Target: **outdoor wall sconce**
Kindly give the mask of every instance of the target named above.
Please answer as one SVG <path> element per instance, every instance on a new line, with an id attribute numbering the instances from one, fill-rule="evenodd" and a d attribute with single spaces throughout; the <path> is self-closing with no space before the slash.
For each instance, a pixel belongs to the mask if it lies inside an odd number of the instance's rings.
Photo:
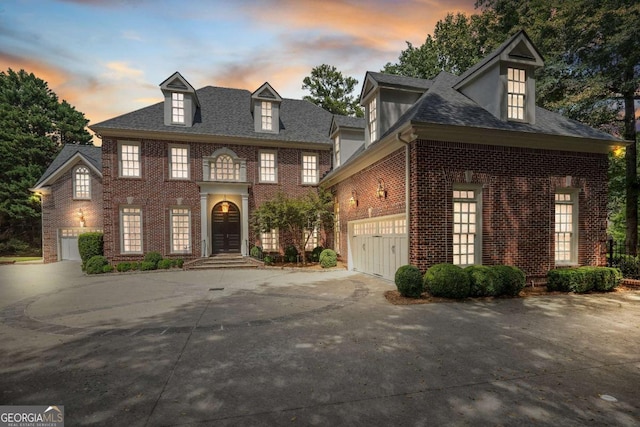
<path id="1" fill-rule="evenodd" d="M 357 194 L 355 190 L 352 190 L 351 193 L 351 198 L 349 199 L 349 203 L 350 207 L 357 207 L 358 205 Z"/>
<path id="2" fill-rule="evenodd" d="M 385 189 L 384 182 L 383 180 L 379 178 L 378 180 L 378 184 L 377 188 L 376 193 L 377 198 L 381 199 L 386 198 L 387 194 L 386 190 Z"/>
<path id="3" fill-rule="evenodd" d="M 229 203 L 225 201 L 224 201 L 221 206 L 222 213 L 228 213 L 229 211 Z"/>
<path id="4" fill-rule="evenodd" d="M 80 209 L 78 209 L 77 215 L 80 223 L 80 227 L 84 227 L 85 225 L 85 220 L 83 211 L 80 207 Z"/>

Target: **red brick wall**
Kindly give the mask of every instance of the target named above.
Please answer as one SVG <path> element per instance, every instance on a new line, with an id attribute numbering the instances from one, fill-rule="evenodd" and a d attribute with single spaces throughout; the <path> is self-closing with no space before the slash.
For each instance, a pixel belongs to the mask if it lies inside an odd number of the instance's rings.
<path id="1" fill-rule="evenodd" d="M 58 232 L 60 228 L 80 228 L 78 212 L 81 208 L 85 219 L 85 229 L 102 228 L 103 224 L 102 204 L 103 194 L 103 187 L 100 177 L 89 168 L 91 177 L 91 200 L 73 200 L 73 175 L 75 166 L 59 177 L 51 187 L 51 194 L 42 196 L 43 245 L 43 261 L 47 263 L 59 261 L 58 246 Z"/>
<path id="2" fill-rule="evenodd" d="M 218 149 L 227 148 L 233 151 L 237 156 L 246 160 L 247 180 L 250 184 L 249 191 L 249 215 L 259 205 L 281 191 L 290 196 L 299 196 L 315 186 L 301 185 L 301 174 L 302 152 L 317 153 L 319 158 L 319 176 L 323 175 L 330 167 L 330 151 L 277 148 L 263 148 L 266 150 L 277 151 L 278 183 L 272 184 L 259 184 L 258 167 L 260 147 L 203 143 L 176 143 L 171 141 L 149 140 L 141 140 L 141 179 L 118 178 L 117 140 L 104 137 L 102 147 L 103 159 L 105 255 L 113 262 L 136 259 L 140 259 L 141 255 L 122 255 L 120 247 L 120 227 L 119 214 L 120 208 L 128 204 L 127 197 L 134 197 L 131 206 L 141 207 L 143 212 L 143 252 L 158 251 L 165 256 L 181 257 L 185 259 L 192 259 L 200 256 L 202 249 L 200 201 L 200 191 L 197 181 L 203 181 L 203 158 L 211 156 Z M 188 255 L 170 255 L 170 243 L 169 210 L 177 205 L 177 198 L 182 198 L 182 205 L 191 209 L 191 228 L 192 250 Z M 189 181 L 169 180 L 168 145 L 173 143 L 180 145 L 189 145 L 191 176 Z M 254 242 L 254 233 L 250 230 L 249 242 Z M 122 138 L 134 142 L 139 140 Z"/>

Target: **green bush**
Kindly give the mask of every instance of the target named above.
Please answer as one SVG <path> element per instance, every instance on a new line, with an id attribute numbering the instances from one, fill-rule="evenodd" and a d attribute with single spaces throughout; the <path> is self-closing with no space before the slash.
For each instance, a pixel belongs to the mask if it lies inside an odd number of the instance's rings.
<path id="1" fill-rule="evenodd" d="M 497 277 L 500 282 L 501 294 L 511 296 L 518 296 L 520 292 L 526 285 L 526 275 L 522 270 L 515 266 L 497 265 L 490 268 L 496 273 Z"/>
<path id="2" fill-rule="evenodd" d="M 86 274 L 99 274 L 104 272 L 104 267 L 108 265 L 108 261 L 107 258 L 101 255 L 95 255 L 88 260 L 85 267 Z"/>
<path id="3" fill-rule="evenodd" d="M 178 268 L 183 268 L 184 262 L 185 261 L 181 258 L 175 260 L 175 266 Z"/>
<path id="4" fill-rule="evenodd" d="M 126 272 L 132 269 L 131 263 L 127 262 L 121 262 L 116 265 L 116 270 L 119 272 Z"/>
<path id="5" fill-rule="evenodd" d="M 29 255 L 33 252 L 35 252 L 28 243 L 16 238 L 11 238 L 6 241 L 0 243 L 0 255 L 21 256 L 25 256 Z"/>
<path id="6" fill-rule="evenodd" d="M 612 290 L 618 286 L 622 280 L 623 276 L 620 270 L 615 268 L 601 267 L 593 267 L 594 289 L 601 292 L 607 292 Z"/>
<path id="7" fill-rule="evenodd" d="M 88 260 L 95 256 L 99 256 L 104 255 L 103 248 L 103 233 L 99 232 L 86 232 L 88 233 L 83 233 L 78 236 L 78 247 L 82 262 L 83 271 L 86 268 Z"/>
<path id="8" fill-rule="evenodd" d="M 147 253 L 144 257 L 144 261 L 147 262 L 151 262 L 157 267 L 159 261 L 163 259 L 162 255 L 158 252 L 156 251 L 152 251 Z"/>
<path id="9" fill-rule="evenodd" d="M 609 291 L 615 288 L 619 284 L 622 279 L 622 275 L 619 270 L 613 268 L 603 267 L 582 267 L 550 270 L 547 274 L 547 290 L 554 291 L 584 293 L 594 290 L 603 291 Z"/>
<path id="10" fill-rule="evenodd" d="M 636 257 L 625 255 L 618 259 L 614 266 L 618 268 L 622 272 L 623 277 L 633 279 L 640 279 L 640 260 Z"/>
<path id="11" fill-rule="evenodd" d="M 257 259 L 262 259 L 262 256 L 263 252 L 261 247 L 257 246 L 253 246 L 250 251 L 250 256 Z"/>
<path id="12" fill-rule="evenodd" d="M 312 250 L 310 259 L 311 259 L 312 262 L 319 262 L 320 255 L 324 249 L 322 246 L 317 246 Z"/>
<path id="13" fill-rule="evenodd" d="M 272 257 L 268 255 L 263 258 L 264 265 L 272 265 L 274 262 L 273 257 Z"/>
<path id="14" fill-rule="evenodd" d="M 173 265 L 173 261 L 169 259 L 163 259 L 158 262 L 157 267 L 159 269 L 170 269 L 172 266 Z"/>
<path id="15" fill-rule="evenodd" d="M 503 294 L 503 283 L 495 270 L 487 266 L 477 265 L 473 265 L 465 268 L 464 271 L 469 275 L 470 287 L 470 296 L 474 297 L 491 296 L 497 296 Z"/>
<path id="16" fill-rule="evenodd" d="M 411 298 L 419 298 L 424 289 L 422 275 L 419 269 L 412 265 L 403 265 L 395 272 L 395 283 L 399 292 L 403 296 Z"/>
<path id="17" fill-rule="evenodd" d="M 427 270 L 424 276 L 424 287 L 431 295 L 435 296 L 460 299 L 468 297 L 470 293 L 470 283 L 468 274 L 460 267 L 450 264 L 436 264 Z"/>
<path id="18" fill-rule="evenodd" d="M 114 268 L 112 265 L 105 265 L 103 268 L 103 273 L 108 273 L 113 272 Z"/>
<path id="19" fill-rule="evenodd" d="M 141 271 L 145 271 L 156 270 L 157 268 L 157 264 L 156 264 L 152 261 L 142 261 L 140 264 L 140 269 Z"/>
<path id="20" fill-rule="evenodd" d="M 319 256 L 319 261 L 322 268 L 329 268 L 337 266 L 337 256 L 336 252 L 331 249 L 324 249 Z"/>
<path id="21" fill-rule="evenodd" d="M 140 270 L 140 262 L 131 262 L 131 270 L 133 271 Z"/>
<path id="22" fill-rule="evenodd" d="M 291 245 L 290 245 L 285 248 L 284 255 L 286 261 L 289 262 L 297 262 L 298 252 L 298 251 L 295 246 Z"/>

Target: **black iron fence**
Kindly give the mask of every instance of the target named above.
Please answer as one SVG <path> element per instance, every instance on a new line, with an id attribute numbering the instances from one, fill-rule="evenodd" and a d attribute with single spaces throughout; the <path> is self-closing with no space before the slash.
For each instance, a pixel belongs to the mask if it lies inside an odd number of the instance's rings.
<path id="1" fill-rule="evenodd" d="M 607 242 L 607 265 L 610 267 L 620 267 L 620 265 L 623 261 L 627 261 L 631 258 L 635 258 L 638 253 L 638 248 L 634 249 L 625 241 L 616 241 L 610 238 Z"/>

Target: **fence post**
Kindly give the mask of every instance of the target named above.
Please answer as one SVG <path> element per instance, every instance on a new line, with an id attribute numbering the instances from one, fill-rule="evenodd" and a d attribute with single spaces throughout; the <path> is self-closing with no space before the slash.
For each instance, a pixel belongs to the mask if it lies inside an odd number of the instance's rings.
<path id="1" fill-rule="evenodd" d="M 613 263 L 614 253 L 613 255 L 614 249 L 614 241 L 613 236 L 609 236 L 608 239 L 608 250 L 609 256 L 607 262 L 608 267 L 613 267 Z"/>

